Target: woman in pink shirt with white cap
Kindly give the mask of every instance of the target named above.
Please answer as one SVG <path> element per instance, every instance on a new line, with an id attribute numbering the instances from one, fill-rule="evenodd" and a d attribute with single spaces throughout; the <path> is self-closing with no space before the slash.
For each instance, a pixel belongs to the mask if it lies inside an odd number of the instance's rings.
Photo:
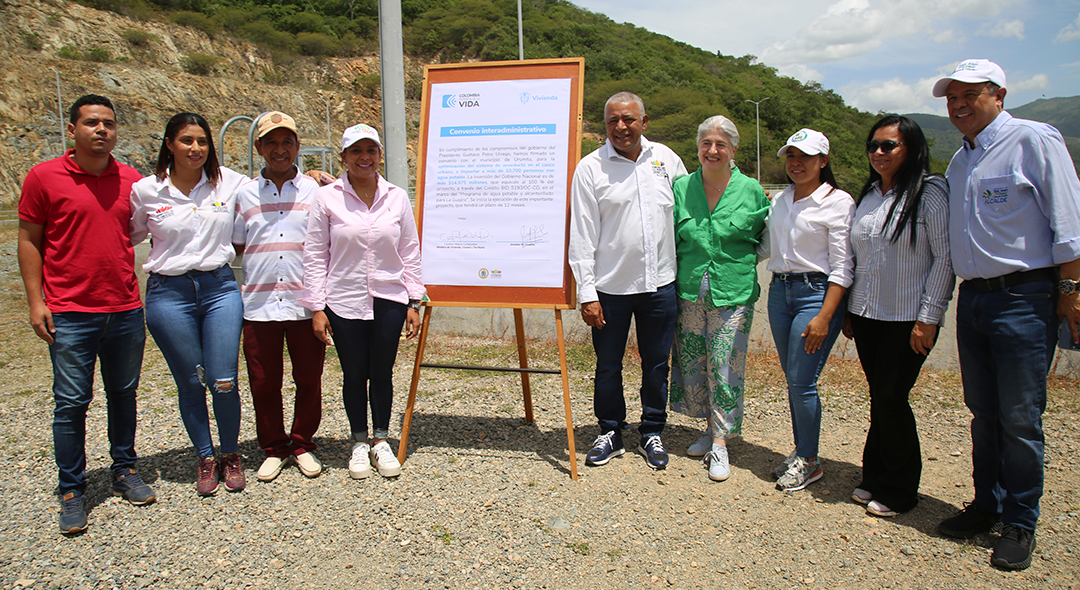
<path id="1" fill-rule="evenodd" d="M 409 338 L 419 333 L 419 302 L 426 293 L 420 275 L 420 245 L 412 208 L 406 191 L 386 181 L 377 171 L 383 150 L 376 129 L 360 123 L 344 131 L 341 156 L 345 173 L 336 181 L 319 189 L 310 213 L 307 237 L 304 248 L 304 305 L 314 312 L 313 327 L 317 338 L 330 345 L 336 344 L 344 378 L 343 398 L 350 425 L 353 444 L 349 466 L 350 476 L 358 480 L 370 476 L 373 466 L 384 478 L 400 475 L 400 465 L 387 441 L 393 394 L 392 373 L 402 327 L 407 322 Z M 374 433 L 369 440 L 367 412 L 370 403 Z"/>

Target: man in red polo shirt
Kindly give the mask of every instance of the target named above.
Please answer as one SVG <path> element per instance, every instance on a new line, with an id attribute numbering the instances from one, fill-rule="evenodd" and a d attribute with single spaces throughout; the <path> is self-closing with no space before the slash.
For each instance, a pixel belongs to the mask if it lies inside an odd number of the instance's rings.
<path id="1" fill-rule="evenodd" d="M 113 481 L 111 492 L 138 506 L 155 502 L 155 492 L 143 482 L 135 468 L 136 397 L 145 340 L 143 311 L 134 270 L 134 251 L 129 236 L 131 185 L 142 176 L 133 168 L 116 162 L 110 155 L 117 141 L 115 109 L 107 97 L 86 94 L 72 105 L 67 132 L 76 145 L 62 156 L 33 167 L 24 181 L 19 205 L 18 260 L 28 299 L 30 322 L 36 334 L 48 344 L 53 367 L 55 408 L 53 426 L 55 460 L 59 469 L 60 531 L 68 535 L 86 530 L 87 518 L 83 496 L 86 490 L 85 418 L 92 397 L 95 362 L 100 357 L 103 388 L 106 392 Z"/>

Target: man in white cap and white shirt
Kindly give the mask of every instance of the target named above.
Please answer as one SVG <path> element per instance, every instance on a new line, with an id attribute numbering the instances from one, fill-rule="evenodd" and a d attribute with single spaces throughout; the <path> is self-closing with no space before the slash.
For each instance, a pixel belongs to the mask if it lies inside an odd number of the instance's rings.
<path id="1" fill-rule="evenodd" d="M 244 281 L 241 290 L 244 307 L 243 345 L 256 417 L 257 437 L 266 457 L 257 474 L 259 481 L 273 481 L 290 460 L 295 460 L 300 471 L 309 478 L 320 475 L 323 466 L 313 452 L 316 448 L 313 437 L 321 422 L 321 382 L 326 346 L 314 336 L 312 312 L 299 303 L 298 298 L 303 292 L 303 248 L 308 225 L 308 215 L 318 184 L 310 177 L 299 173 L 295 164 L 300 144 L 295 121 L 288 115 L 277 111 L 265 113 L 258 121 L 255 147 L 266 163 L 254 183 L 248 183 L 238 196 L 233 242 L 238 254 L 243 254 Z M 295 386 L 293 421 L 289 431 L 285 431 L 282 392 L 284 365 L 283 348 L 287 341 Z"/>
<path id="2" fill-rule="evenodd" d="M 933 89 L 934 97 L 946 97 L 950 120 L 964 135 L 964 142 L 951 161 L 946 175 L 950 185 L 950 238 L 953 269 L 961 280 L 957 310 L 957 337 L 965 400 L 973 416 L 971 425 L 974 498 L 961 513 L 938 524 L 941 533 L 962 539 L 997 530 L 1001 535 L 994 548 L 990 563 L 1002 569 L 1017 570 L 1030 566 L 1043 483 L 1044 440 L 1041 419 L 1046 403 L 1046 376 L 1053 358 L 1059 317 L 1067 319 L 1073 342 L 1079 342 L 1080 304 L 1076 281 L 1080 278 L 1080 182 L 1059 131 L 1046 124 L 1014 118 L 1002 108 L 1006 91 L 1006 77 L 1000 66 L 983 58 L 962 61 L 951 75 L 938 80 Z"/>

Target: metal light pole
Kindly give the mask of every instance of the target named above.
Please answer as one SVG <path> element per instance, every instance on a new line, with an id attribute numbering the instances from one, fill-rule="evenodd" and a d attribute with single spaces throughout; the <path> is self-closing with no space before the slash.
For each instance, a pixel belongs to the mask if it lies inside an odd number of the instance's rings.
<path id="1" fill-rule="evenodd" d="M 61 157 L 66 151 L 65 132 L 63 109 L 61 95 L 60 74 L 55 68 L 50 67 L 50 70 L 54 71 L 56 78 L 58 109 L 59 135 L 60 139 L 60 153 Z"/>
<path id="2" fill-rule="evenodd" d="M 331 157 L 329 159 L 330 174 L 334 176 L 333 166 L 334 168 L 333 147 L 330 123 L 330 115 L 329 102 L 321 96 L 317 97 L 323 101 L 326 106 L 326 120 L 328 147 L 330 150 Z"/>
<path id="3" fill-rule="evenodd" d="M 404 65 L 402 35 L 402 13 L 400 0 L 379 0 L 380 68 L 382 96 L 384 161 L 387 181 L 406 189 L 409 185 L 409 169 L 407 148 L 404 79 Z"/>
<path id="4" fill-rule="evenodd" d="M 767 97 L 755 102 L 754 100 L 744 99 L 745 102 L 750 102 L 755 104 L 757 137 L 756 141 L 757 145 L 757 180 L 760 185 L 760 178 L 761 180 L 760 171 L 760 119 L 759 110 L 760 104 L 772 97 Z"/>
<path id="5" fill-rule="evenodd" d="M 519 48 L 519 60 L 524 60 L 523 43 L 523 31 L 522 8 L 521 0 L 517 0 L 517 14 L 518 26 Z"/>

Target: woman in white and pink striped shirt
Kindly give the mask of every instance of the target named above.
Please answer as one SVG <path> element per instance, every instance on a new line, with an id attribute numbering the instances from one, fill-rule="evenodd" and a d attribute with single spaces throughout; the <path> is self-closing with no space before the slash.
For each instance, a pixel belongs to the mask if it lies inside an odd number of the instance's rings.
<path id="1" fill-rule="evenodd" d="M 336 344 L 344 376 L 343 399 L 350 424 L 353 446 L 348 470 L 355 480 L 370 476 L 373 463 L 382 477 L 399 476 L 401 467 L 387 441 L 393 394 L 392 373 L 402 326 L 407 323 L 409 338 L 419 333 L 419 303 L 426 292 L 420 277 L 420 246 L 411 204 L 405 190 L 387 182 L 378 172 L 382 151 L 377 130 L 361 123 L 344 131 L 341 156 L 346 173 L 334 182 L 319 189 L 310 213 L 304 252 L 304 294 L 301 302 L 314 312 L 313 327 L 318 338 L 329 345 Z M 367 408 L 370 402 L 374 432 L 369 440 Z"/>

